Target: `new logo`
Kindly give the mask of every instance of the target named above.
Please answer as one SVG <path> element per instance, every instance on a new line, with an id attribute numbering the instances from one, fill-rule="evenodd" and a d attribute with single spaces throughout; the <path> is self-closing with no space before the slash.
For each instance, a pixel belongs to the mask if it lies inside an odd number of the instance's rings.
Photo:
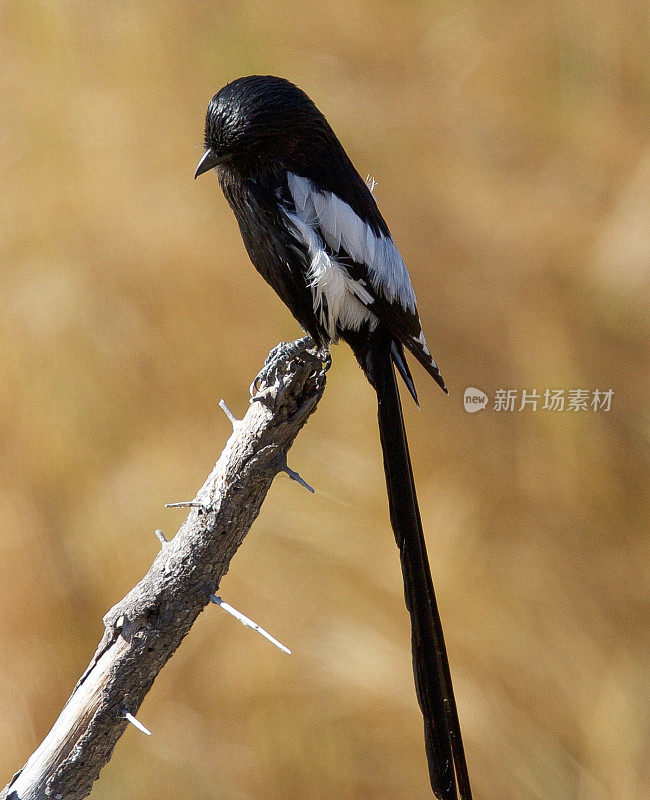
<path id="1" fill-rule="evenodd" d="M 463 401 L 465 410 L 469 413 L 474 413 L 487 407 L 488 397 L 485 393 L 478 389 L 473 387 L 469 387 L 465 389 Z"/>

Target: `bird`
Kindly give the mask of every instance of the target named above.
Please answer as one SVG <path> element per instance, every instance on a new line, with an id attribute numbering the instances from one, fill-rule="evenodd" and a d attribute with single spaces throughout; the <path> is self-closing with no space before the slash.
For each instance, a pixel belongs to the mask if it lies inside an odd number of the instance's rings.
<path id="1" fill-rule="evenodd" d="M 250 261 L 287 307 L 320 351 L 329 352 L 329 346 L 343 340 L 348 344 L 377 396 L 379 426 L 391 524 L 400 555 L 406 605 L 410 614 L 413 669 L 417 696 L 423 717 L 425 745 L 431 787 L 438 800 L 471 800 L 471 790 L 442 628 L 435 597 L 416 492 L 396 374 L 396 369 L 417 405 L 419 401 L 405 352 L 413 356 L 446 394 L 445 383 L 425 339 L 409 274 L 369 185 L 361 177 L 325 117 L 306 93 L 285 78 L 268 75 L 250 75 L 230 81 L 210 101 L 205 119 L 204 152 L 195 171 L 195 178 L 213 169 L 237 221 Z"/>

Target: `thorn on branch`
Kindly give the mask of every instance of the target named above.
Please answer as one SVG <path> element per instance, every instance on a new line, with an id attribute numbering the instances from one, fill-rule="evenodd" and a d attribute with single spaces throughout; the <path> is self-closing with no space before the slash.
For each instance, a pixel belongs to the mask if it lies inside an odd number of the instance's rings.
<path id="1" fill-rule="evenodd" d="M 124 717 L 141 732 L 148 736 L 151 736 L 151 732 L 138 720 L 129 712 L 125 708 L 122 711 Z"/>
<path id="2" fill-rule="evenodd" d="M 291 650 L 276 639 L 263 628 L 217 596 L 211 593 L 210 600 L 231 615 L 246 627 L 253 629 L 279 649 L 288 654 L 291 654 Z"/>
<path id="3" fill-rule="evenodd" d="M 281 469 L 281 471 L 287 474 L 290 478 L 298 483 L 305 488 L 311 493 L 314 494 L 315 492 L 314 488 L 309 485 L 300 475 L 299 473 L 291 469 L 288 465 L 286 459 L 286 455 L 285 453 Z"/>
<path id="4" fill-rule="evenodd" d="M 200 501 L 196 500 L 190 501 L 183 501 L 165 504 L 164 507 L 169 509 L 174 508 L 196 508 L 202 511 L 202 512 L 209 513 L 211 509 Z"/>
<path id="5" fill-rule="evenodd" d="M 222 398 L 219 403 L 219 407 L 222 409 L 229 420 L 230 421 L 234 432 L 241 421 L 237 418 L 235 416 L 229 408 L 226 403 Z"/>
<path id="6" fill-rule="evenodd" d="M 158 539 L 163 547 L 164 547 L 164 545 L 168 543 L 168 541 L 164 534 L 162 530 L 156 528 L 155 533 L 155 534 Z"/>

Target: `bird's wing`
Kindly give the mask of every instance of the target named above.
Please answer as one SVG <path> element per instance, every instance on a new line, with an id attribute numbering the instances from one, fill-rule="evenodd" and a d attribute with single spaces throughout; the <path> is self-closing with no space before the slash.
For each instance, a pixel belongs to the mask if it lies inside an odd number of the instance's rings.
<path id="1" fill-rule="evenodd" d="M 440 371 L 427 346 L 417 310 L 415 295 L 406 266 L 391 236 L 364 219 L 335 193 L 318 188 L 310 179 L 288 172 L 287 177 L 288 193 L 294 218 L 317 234 L 327 255 L 348 276 L 347 286 L 361 303 L 379 319 L 397 340 L 409 350 L 446 392 Z"/>

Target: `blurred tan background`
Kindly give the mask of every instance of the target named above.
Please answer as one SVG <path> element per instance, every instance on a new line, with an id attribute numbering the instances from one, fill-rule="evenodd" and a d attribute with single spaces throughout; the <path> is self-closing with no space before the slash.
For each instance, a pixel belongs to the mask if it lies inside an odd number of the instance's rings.
<path id="1" fill-rule="evenodd" d="M 245 73 L 272 72 L 297 81 L 324 111 L 362 174 L 377 178 L 376 196 L 411 271 L 428 340 L 451 390 L 448 399 L 414 366 L 423 410 L 407 409 L 414 464 L 476 800 L 640 800 L 650 795 L 647 488 L 648 300 L 650 253 L 650 8 L 644 2 L 329 2 L 61 2 L 0 4 L 0 218 L 0 786 L 21 766 L 51 725 L 102 634 L 101 615 L 144 574 L 157 550 L 156 526 L 171 536 L 184 517 L 162 503 L 189 498 L 200 485 L 230 432 L 218 399 L 243 413 L 249 384 L 271 346 L 299 334 L 299 328 L 248 262 L 235 223 L 212 175 L 194 183 L 207 102 L 223 83 Z M 291 453 L 291 463 L 317 490 L 315 497 L 280 476 L 221 588 L 222 595 L 293 648 L 287 658 L 213 606 L 200 620 L 154 686 L 138 715 L 154 736 L 128 729 L 93 792 L 98 798 L 429 798 L 397 552 L 389 528 L 372 393 L 345 347 L 336 348 L 325 398 Z M 496 389 L 614 389 L 611 412 L 497 412 L 491 409 Z M 490 408 L 470 416 L 461 402 L 467 385 L 489 393 Z"/>

